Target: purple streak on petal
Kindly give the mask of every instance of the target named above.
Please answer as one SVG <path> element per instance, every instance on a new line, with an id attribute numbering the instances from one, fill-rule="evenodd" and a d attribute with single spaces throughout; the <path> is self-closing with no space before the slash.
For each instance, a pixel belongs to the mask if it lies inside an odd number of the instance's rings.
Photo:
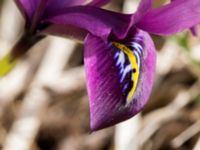
<path id="1" fill-rule="evenodd" d="M 171 3 L 157 9 L 149 10 L 148 13 L 135 25 L 139 28 L 151 33 L 161 35 L 168 35 L 180 32 L 197 24 L 200 23 L 200 1 L 198 0 L 176 0 L 172 2 Z"/>
<path id="2" fill-rule="evenodd" d="M 109 11 L 94 7 L 90 6 L 75 6 L 77 7 L 73 7 L 67 8 L 58 13 L 53 17 L 51 17 L 44 21 L 44 22 L 62 26 L 69 25 L 84 29 L 95 35 L 99 36 L 105 39 L 112 33 L 113 34 L 119 38 L 121 38 L 125 37 L 130 27 L 132 19 L 132 16 Z"/>
<path id="3" fill-rule="evenodd" d="M 112 0 L 92 0 L 88 5 L 96 6 L 100 6 L 99 7 L 104 5 L 110 2 Z"/>
<path id="4" fill-rule="evenodd" d="M 152 0 L 141 0 L 141 1 L 138 8 L 136 12 L 133 16 L 134 20 L 133 18 L 135 24 L 137 22 L 152 8 Z"/>
<path id="5" fill-rule="evenodd" d="M 145 47 L 145 51 L 142 64 L 141 73 L 137 88 L 135 92 L 133 100 L 130 104 L 126 105 L 125 102 L 124 96 L 122 91 L 122 87 L 119 80 L 119 69 L 116 65 L 116 62 L 114 58 L 114 50 L 112 45 L 110 42 L 106 43 L 100 38 L 90 35 L 86 39 L 85 44 L 84 59 L 86 71 L 87 82 L 87 86 L 90 104 L 91 129 L 94 131 L 110 126 L 130 118 L 140 111 L 146 103 L 150 95 L 153 83 L 155 67 L 155 50 L 154 45 L 149 35 L 141 31 L 140 34 L 144 37 Z"/>

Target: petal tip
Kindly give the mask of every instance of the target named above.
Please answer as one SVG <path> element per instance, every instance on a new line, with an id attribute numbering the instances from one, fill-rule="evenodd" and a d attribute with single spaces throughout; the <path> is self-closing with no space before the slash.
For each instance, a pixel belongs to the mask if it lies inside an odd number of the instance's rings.
<path id="1" fill-rule="evenodd" d="M 105 117 L 101 118 L 100 118 L 97 116 L 93 117 L 91 116 L 90 126 L 91 132 L 94 132 L 102 129 L 107 127 L 104 120 L 102 120 L 106 118 Z"/>
<path id="2" fill-rule="evenodd" d="M 90 128 L 91 132 L 93 132 L 101 130 L 108 127 L 113 126 L 111 125 L 106 124 L 106 122 L 101 121 L 103 122 L 99 121 L 93 121 L 93 119 L 90 123 Z"/>

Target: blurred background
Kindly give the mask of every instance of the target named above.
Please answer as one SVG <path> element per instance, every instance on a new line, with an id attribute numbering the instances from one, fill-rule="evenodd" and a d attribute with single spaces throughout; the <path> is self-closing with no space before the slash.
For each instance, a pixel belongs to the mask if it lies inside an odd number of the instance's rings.
<path id="1" fill-rule="evenodd" d="M 192 34 L 188 31 L 169 37 L 164 37 L 152 36 L 155 42 L 157 50 L 157 73 L 153 91 L 150 99 L 143 112 L 127 121 L 117 125 L 94 133 L 90 133 L 89 122 L 89 107 L 85 81 L 83 61 L 83 46 L 75 42 L 66 39 L 49 36 L 33 47 L 31 51 L 27 54 L 14 70 L 5 77 L 0 79 L 0 149 L 5 150 L 200 150 L 200 38 L 192 36 Z M 0 57 L 2 57 L 14 44 L 20 36 L 23 31 L 24 21 L 12 0 L 0 0 Z M 134 12 L 138 4 L 139 0 L 114 0 L 111 4 L 107 5 L 106 9 L 129 13 Z M 160 5 L 161 1 L 156 0 L 154 4 L 156 6 Z"/>

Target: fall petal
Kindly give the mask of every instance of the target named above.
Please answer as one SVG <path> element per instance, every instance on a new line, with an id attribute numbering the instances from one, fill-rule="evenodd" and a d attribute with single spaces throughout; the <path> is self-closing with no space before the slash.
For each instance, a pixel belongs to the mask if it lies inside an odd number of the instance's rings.
<path id="1" fill-rule="evenodd" d="M 92 35 L 88 35 L 85 42 L 84 60 L 85 64 L 87 80 L 87 86 L 90 104 L 91 129 L 94 131 L 110 126 L 130 118 L 140 111 L 146 103 L 149 97 L 152 88 L 154 75 L 155 65 L 155 50 L 154 45 L 151 39 L 147 33 L 140 31 L 139 33 L 135 33 L 131 39 L 127 41 L 122 41 L 126 44 L 121 44 L 117 41 L 107 42 L 103 41 L 102 39 Z"/>

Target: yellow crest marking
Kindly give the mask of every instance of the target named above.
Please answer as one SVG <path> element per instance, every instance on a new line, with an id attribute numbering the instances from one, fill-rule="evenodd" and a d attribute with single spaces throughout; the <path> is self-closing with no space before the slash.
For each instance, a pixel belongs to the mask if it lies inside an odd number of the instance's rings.
<path id="1" fill-rule="evenodd" d="M 134 93 L 136 89 L 139 75 L 139 67 L 138 67 L 136 58 L 134 54 L 131 49 L 130 49 L 126 46 L 122 44 L 115 42 L 113 42 L 113 45 L 118 48 L 118 49 L 122 51 L 127 55 L 133 69 L 135 69 L 135 72 L 132 73 L 132 77 L 133 85 L 130 91 L 129 92 L 127 99 L 127 100 L 129 104 L 132 100 Z"/>

